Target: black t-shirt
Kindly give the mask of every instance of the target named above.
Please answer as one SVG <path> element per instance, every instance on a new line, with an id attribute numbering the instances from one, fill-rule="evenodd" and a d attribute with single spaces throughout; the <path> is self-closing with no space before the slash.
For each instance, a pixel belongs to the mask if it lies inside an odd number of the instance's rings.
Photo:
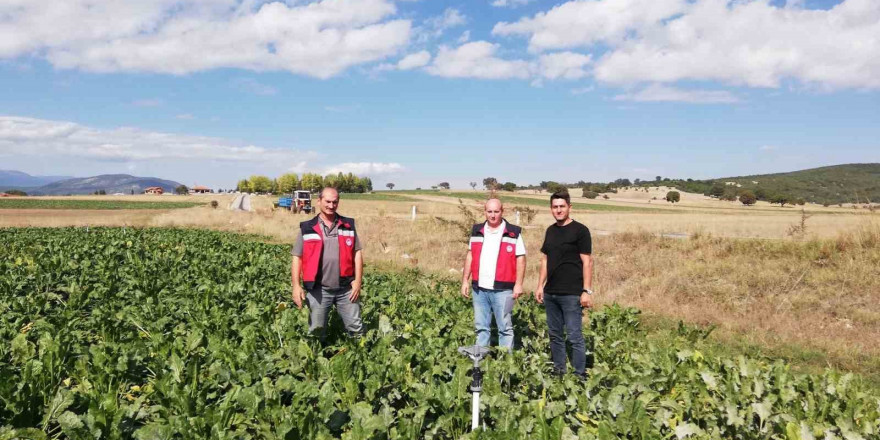
<path id="1" fill-rule="evenodd" d="M 583 289 L 583 263 L 580 257 L 581 254 L 591 254 L 591 236 L 588 228 L 577 221 L 573 221 L 567 225 L 561 226 L 554 224 L 547 228 L 544 241 L 541 250 L 547 257 L 547 281 L 544 289 L 545 293 L 561 295 L 580 295 Z"/>

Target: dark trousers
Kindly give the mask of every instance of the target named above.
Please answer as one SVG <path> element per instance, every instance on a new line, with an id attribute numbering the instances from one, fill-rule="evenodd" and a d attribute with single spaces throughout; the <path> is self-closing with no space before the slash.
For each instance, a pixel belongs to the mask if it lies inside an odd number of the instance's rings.
<path id="1" fill-rule="evenodd" d="M 584 375 L 586 366 L 586 345 L 582 330 L 583 308 L 580 304 L 580 295 L 563 295 L 545 294 L 544 299 L 550 343 L 551 355 L 555 370 L 563 374 L 567 369 L 567 354 L 565 338 L 567 332 L 568 340 L 572 347 L 571 361 L 575 374 Z"/>

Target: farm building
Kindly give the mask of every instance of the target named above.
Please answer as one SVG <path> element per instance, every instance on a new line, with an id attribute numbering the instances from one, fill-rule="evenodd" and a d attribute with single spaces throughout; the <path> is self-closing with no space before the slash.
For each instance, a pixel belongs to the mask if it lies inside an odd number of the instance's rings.
<path id="1" fill-rule="evenodd" d="M 209 188 L 204 186 L 198 186 L 198 185 L 193 187 L 190 191 L 190 193 L 195 194 L 205 194 L 210 193 L 213 191 Z"/>
<path id="2" fill-rule="evenodd" d="M 151 194 L 160 195 L 164 193 L 164 190 L 160 187 L 149 187 L 144 190 L 144 194 Z"/>

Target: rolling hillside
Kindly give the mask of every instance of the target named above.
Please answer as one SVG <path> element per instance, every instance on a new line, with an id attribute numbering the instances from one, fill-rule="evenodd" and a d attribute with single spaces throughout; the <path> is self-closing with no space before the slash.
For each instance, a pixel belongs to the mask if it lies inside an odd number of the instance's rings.
<path id="1" fill-rule="evenodd" d="M 729 177 L 707 180 L 680 180 L 664 181 L 663 185 L 674 186 L 685 191 L 707 194 L 712 193 L 713 187 L 722 187 L 727 191 L 751 190 L 757 194 L 759 199 L 769 199 L 776 194 L 786 195 L 793 199 L 802 199 L 808 202 L 824 204 L 859 203 L 880 203 L 880 163 L 868 163 L 866 164 L 844 164 L 783 173 Z M 642 182 L 641 186 L 653 186 L 656 182 Z"/>

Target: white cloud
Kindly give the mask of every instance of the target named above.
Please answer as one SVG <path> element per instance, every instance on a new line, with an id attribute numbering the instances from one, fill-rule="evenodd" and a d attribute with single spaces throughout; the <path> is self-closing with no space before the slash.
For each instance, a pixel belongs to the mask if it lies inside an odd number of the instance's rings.
<path id="1" fill-rule="evenodd" d="M 773 145 L 764 145 L 758 148 L 761 151 L 772 151 L 777 150 L 777 147 Z"/>
<path id="2" fill-rule="evenodd" d="M 453 8 L 447 8 L 441 15 L 435 16 L 424 20 L 423 25 L 415 29 L 415 33 L 417 36 L 416 41 L 420 44 L 425 44 L 434 39 L 440 38 L 446 30 L 463 25 L 468 21 L 467 17 L 457 9 Z"/>
<path id="3" fill-rule="evenodd" d="M 276 95 L 278 92 L 277 88 L 261 83 L 255 79 L 245 77 L 247 78 L 239 78 L 232 80 L 231 84 L 236 89 L 257 95 L 266 96 Z"/>
<path id="4" fill-rule="evenodd" d="M 560 52 L 542 55 L 535 60 L 505 59 L 495 56 L 501 46 L 485 41 L 476 41 L 463 44 L 456 48 L 441 46 L 432 64 L 428 65 L 425 70 L 432 75 L 447 77 L 493 79 L 532 79 L 532 86 L 541 87 L 544 79 L 579 79 L 590 75 L 585 67 L 592 61 L 590 56 L 572 52 Z"/>
<path id="5" fill-rule="evenodd" d="M 176 115 L 176 119 L 185 120 L 192 120 L 196 119 L 194 115 L 187 113 L 183 114 L 180 114 Z"/>
<path id="6" fill-rule="evenodd" d="M 541 76 L 548 79 L 579 79 L 588 76 L 585 66 L 591 62 L 591 56 L 570 52 L 559 52 L 539 56 L 538 66 Z"/>
<path id="7" fill-rule="evenodd" d="M 360 162 L 356 163 L 344 163 L 329 167 L 323 170 L 322 175 L 342 173 L 347 174 L 349 172 L 359 176 L 375 176 L 393 174 L 406 170 L 401 164 L 397 163 Z"/>
<path id="8" fill-rule="evenodd" d="M 597 60 L 594 69 L 596 79 L 610 84 L 667 83 L 685 80 L 714 81 L 756 87 L 778 87 L 788 79 L 829 89 L 844 88 L 880 89 L 880 2 L 873 0 L 845 0 L 828 10 L 806 10 L 801 2 L 790 2 L 785 6 L 777 7 L 764 0 L 611 0 L 579 1 L 575 0 L 513 23 L 498 23 L 493 30 L 494 35 L 521 35 L 529 37 L 529 49 L 534 52 L 580 47 L 608 47 L 607 53 Z"/>
<path id="9" fill-rule="evenodd" d="M 496 35 L 529 35 L 529 49 L 536 51 L 579 47 L 602 41 L 611 43 L 620 41 L 631 31 L 660 21 L 680 12 L 686 4 L 686 0 L 610 0 L 582 1 L 576 0 L 564 3 L 546 12 L 541 12 L 530 18 L 524 18 L 514 23 L 499 22 L 491 31 Z"/>
<path id="10" fill-rule="evenodd" d="M 495 0 L 491 2 L 491 6 L 498 7 L 514 7 L 521 6 L 525 5 L 529 3 L 534 0 Z"/>
<path id="11" fill-rule="evenodd" d="M 468 42 L 470 39 L 470 31 L 466 29 L 457 40 L 458 43 L 461 44 Z"/>
<path id="12" fill-rule="evenodd" d="M 392 55 L 408 44 L 411 31 L 411 21 L 390 19 L 397 11 L 392 0 L 324 0 L 306 3 L 261 2 L 232 0 L 152 0 L 130 1 L 100 0 L 67 0 L 60 2 L 45 0 L 15 1 L 0 3 L 0 58 L 12 58 L 29 55 L 45 58 L 56 67 L 101 72 L 136 71 L 182 74 L 218 68 L 239 68 L 257 71 L 280 70 L 322 78 L 332 77 L 352 66 L 376 61 Z"/>
<path id="13" fill-rule="evenodd" d="M 484 41 L 476 41 L 462 45 L 455 49 L 444 46 L 441 47 L 432 64 L 426 67 L 426 71 L 432 75 L 446 77 L 492 79 L 520 78 L 527 79 L 530 75 L 530 66 L 528 62 L 521 60 L 506 60 L 494 56 L 500 46 Z"/>
<path id="14" fill-rule="evenodd" d="M 458 10 L 454 8 L 447 8 L 442 15 L 425 20 L 427 25 L 432 28 L 440 31 L 465 24 L 467 22 L 467 18 Z"/>
<path id="15" fill-rule="evenodd" d="M 431 60 L 431 55 L 428 51 L 424 50 L 419 52 L 413 53 L 406 56 L 397 63 L 396 67 L 400 70 L 408 70 L 425 66 L 429 64 Z"/>
<path id="16" fill-rule="evenodd" d="M 681 102 L 699 104 L 727 104 L 739 102 L 739 98 L 727 91 L 721 90 L 688 90 L 680 89 L 659 84 L 653 84 L 637 92 L 627 93 L 614 96 L 614 101 L 653 102 Z"/>
<path id="17" fill-rule="evenodd" d="M 119 162 L 170 160 L 200 165 L 207 161 L 228 161 L 247 164 L 259 164 L 275 166 L 295 165 L 303 161 L 317 157 L 316 153 L 282 148 L 269 148 L 240 144 L 218 138 L 155 132 L 129 127 L 110 129 L 98 129 L 69 122 L 10 116 L 0 116 L 0 155 L 8 153 L 18 156 L 28 156 L 62 161 L 69 158 Z"/>

